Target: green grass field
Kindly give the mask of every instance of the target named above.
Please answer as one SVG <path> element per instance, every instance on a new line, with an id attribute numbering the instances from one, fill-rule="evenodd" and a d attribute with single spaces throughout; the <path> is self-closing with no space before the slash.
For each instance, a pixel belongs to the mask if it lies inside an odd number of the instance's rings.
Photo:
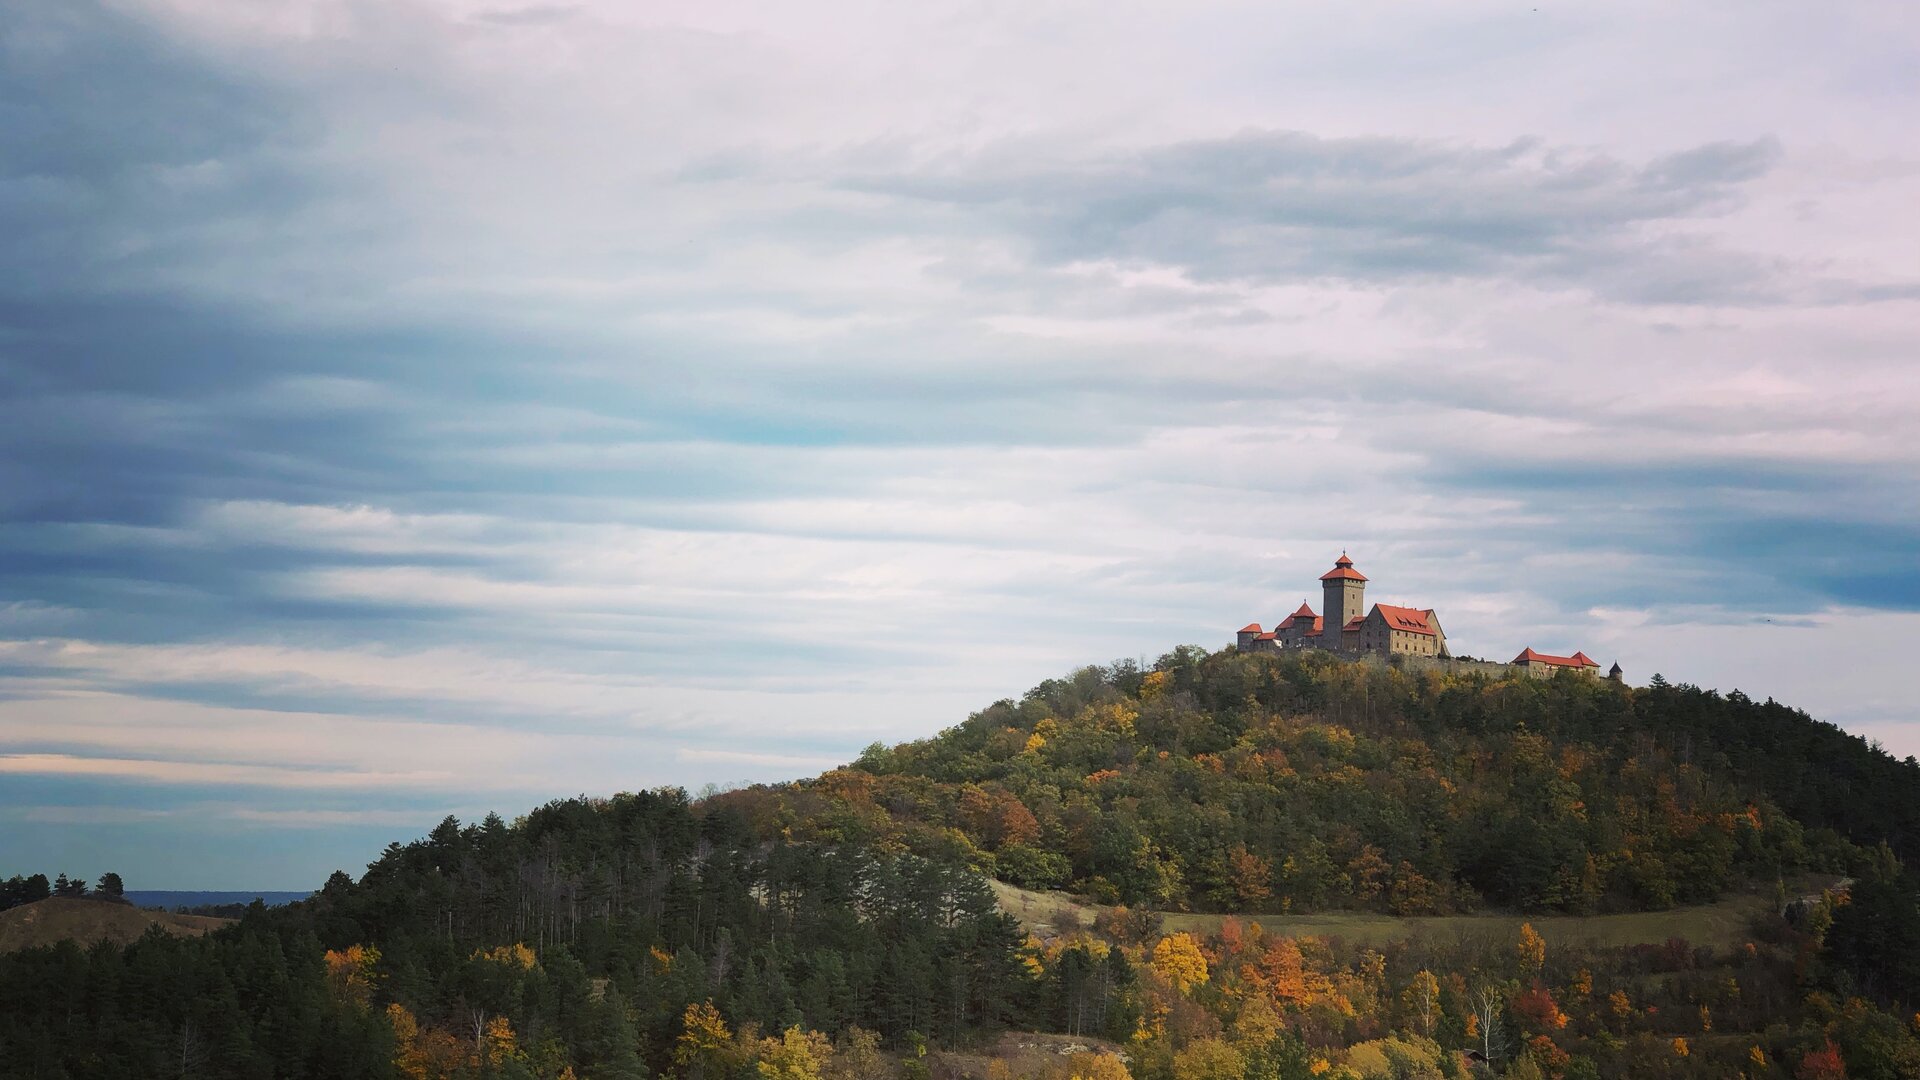
<path id="1" fill-rule="evenodd" d="M 1749 940 L 1752 920 L 1770 910 L 1769 895 L 1735 895 L 1718 903 L 1652 912 L 1588 916 L 1530 916 L 1490 914 L 1431 917 L 1398 917 L 1379 913 L 1353 912 L 1301 915 L 1247 913 L 1239 915 L 1164 913 L 1163 928 L 1167 931 L 1212 932 L 1229 916 L 1260 925 L 1269 932 L 1295 937 L 1313 936 L 1369 944 L 1422 939 L 1439 941 L 1512 940 L 1522 923 L 1529 923 L 1550 941 L 1603 947 L 1660 943 L 1679 937 L 1697 945 L 1732 947 Z M 994 887 L 1002 909 L 1016 917 L 1027 929 L 1044 935 L 1090 924 L 1101 908 L 1061 893 L 1030 891 L 995 881 Z M 1795 890 L 1817 892 L 1826 882 L 1809 882 Z"/>

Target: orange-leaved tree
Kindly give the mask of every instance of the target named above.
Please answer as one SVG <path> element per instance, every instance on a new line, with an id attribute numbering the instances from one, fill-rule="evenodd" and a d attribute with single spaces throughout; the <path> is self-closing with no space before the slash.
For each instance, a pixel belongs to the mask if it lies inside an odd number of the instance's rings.
<path id="1" fill-rule="evenodd" d="M 1539 977 L 1544 966 L 1546 951 L 1546 944 L 1544 940 L 1529 923 L 1523 923 L 1520 929 L 1515 951 L 1523 974 L 1535 978 Z"/>
<path id="2" fill-rule="evenodd" d="M 328 983 L 338 1000 L 351 1002 L 363 1008 L 369 1004 L 373 989 L 378 979 L 377 966 L 382 955 L 376 947 L 354 944 L 343 950 L 328 950 L 324 957 Z"/>
<path id="3" fill-rule="evenodd" d="M 1838 1047 L 1829 1039 L 1823 1046 L 1804 1055 L 1795 1073 L 1797 1080 L 1845 1080 L 1846 1074 L 1845 1064 Z"/>

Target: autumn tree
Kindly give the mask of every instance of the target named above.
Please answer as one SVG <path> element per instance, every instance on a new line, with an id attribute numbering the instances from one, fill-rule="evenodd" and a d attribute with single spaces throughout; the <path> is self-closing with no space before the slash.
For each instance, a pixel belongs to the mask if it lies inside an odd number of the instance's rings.
<path id="1" fill-rule="evenodd" d="M 1471 1002 L 1473 1029 L 1477 1034 L 1482 1054 L 1489 1063 L 1498 1061 L 1506 1054 L 1505 1003 L 1498 988 L 1490 984 L 1483 986 L 1474 993 Z"/>
<path id="2" fill-rule="evenodd" d="M 1242 1080 L 1245 1072 L 1245 1060 L 1235 1048 L 1225 1041 L 1215 1038 L 1208 1038 L 1195 1041 L 1174 1055 L 1172 1066 L 1174 1080 Z"/>
<path id="3" fill-rule="evenodd" d="M 329 986 L 339 1000 L 348 1001 L 361 1008 L 367 1007 L 378 978 L 377 966 L 382 955 L 377 948 L 355 944 L 343 950 L 328 950 L 323 957 Z"/>
<path id="4" fill-rule="evenodd" d="M 1634 1010 L 1630 997 L 1625 990 L 1614 990 L 1608 996 L 1608 1009 L 1615 1021 L 1618 1030 L 1624 1032 Z"/>
<path id="5" fill-rule="evenodd" d="M 1228 877 L 1237 902 L 1244 909 L 1255 910 L 1272 896 L 1272 862 L 1248 850 L 1244 843 L 1235 846 L 1228 856 Z"/>
<path id="6" fill-rule="evenodd" d="M 723 1017 L 711 1001 L 687 1006 L 682 1017 L 682 1031 L 676 1042 L 672 1057 L 684 1080 L 702 1080 L 724 1076 L 732 1055 L 732 1035 Z"/>
<path id="7" fill-rule="evenodd" d="M 1154 972 L 1163 980 L 1183 994 L 1209 981 L 1209 972 L 1206 958 L 1193 936 L 1185 932 L 1178 932 L 1162 939 L 1153 950 L 1151 965 Z"/>
<path id="8" fill-rule="evenodd" d="M 1403 1004 L 1409 1014 L 1413 1016 L 1423 1036 L 1432 1038 L 1439 1011 L 1440 984 L 1436 976 L 1427 969 L 1416 971 L 1402 997 Z"/>
<path id="9" fill-rule="evenodd" d="M 1542 973 L 1546 955 L 1546 944 L 1544 940 L 1529 923 L 1523 923 L 1520 928 L 1515 950 L 1521 973 L 1525 977 L 1538 979 Z"/>
<path id="10" fill-rule="evenodd" d="M 1795 1072 L 1796 1080 L 1845 1080 L 1847 1075 L 1844 1061 L 1838 1048 L 1830 1039 L 1821 1047 L 1809 1052 L 1803 1056 Z"/>
<path id="11" fill-rule="evenodd" d="M 527 1058 L 518 1043 L 518 1038 L 508 1018 L 495 1015 L 488 1020 L 485 1027 L 481 1055 L 482 1068 L 496 1067 L 514 1062 L 524 1062 Z"/>
<path id="12" fill-rule="evenodd" d="M 1550 991 L 1536 981 L 1530 988 L 1519 995 L 1513 1002 L 1513 1010 L 1525 1023 L 1530 1030 L 1543 1033 L 1551 1033 L 1564 1029 L 1570 1020 L 1560 1008 Z"/>
<path id="13" fill-rule="evenodd" d="M 1309 995 L 1304 958 L 1296 940 L 1288 937 L 1278 937 L 1269 941 L 1257 967 L 1243 966 L 1242 977 L 1271 996 L 1280 1003 L 1294 1005 L 1306 1003 Z"/>
<path id="14" fill-rule="evenodd" d="M 786 1029 L 778 1039 L 768 1038 L 761 1041 L 757 1071 L 762 1080 L 820 1080 L 834 1052 L 833 1046 L 826 1036 L 818 1032 L 804 1030 L 796 1024 Z"/>
<path id="15" fill-rule="evenodd" d="M 1125 1062 L 1116 1054 L 1105 1052 L 1090 1052 L 1069 1054 L 1065 1060 L 1042 1070 L 1040 1080 L 1132 1080 L 1132 1075 Z"/>
<path id="16" fill-rule="evenodd" d="M 1264 1047 L 1284 1026 L 1282 1018 L 1265 995 L 1251 995 L 1242 1002 L 1232 1025 L 1232 1040 L 1235 1045 L 1243 1047 Z"/>
<path id="17" fill-rule="evenodd" d="M 882 1049 L 878 1034 L 855 1025 L 848 1028 L 837 1040 L 832 1054 L 823 1067 L 824 1080 L 893 1080 L 898 1070 L 895 1060 Z"/>
<path id="18" fill-rule="evenodd" d="M 1152 911 L 1144 909 L 1131 909 L 1125 905 L 1116 905 L 1102 910 L 1095 916 L 1093 927 L 1095 932 L 1116 942 L 1132 946 L 1143 946 L 1158 935 L 1162 916 Z"/>

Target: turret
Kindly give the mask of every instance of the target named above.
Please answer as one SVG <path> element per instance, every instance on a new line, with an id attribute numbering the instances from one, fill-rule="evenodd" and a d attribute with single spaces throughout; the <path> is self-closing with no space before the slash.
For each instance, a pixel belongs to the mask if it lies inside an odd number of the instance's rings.
<path id="1" fill-rule="evenodd" d="M 1321 576 L 1323 587 L 1323 617 L 1321 640 L 1322 647 L 1338 650 L 1342 648 L 1342 630 L 1348 623 L 1365 615 L 1364 591 L 1367 578 L 1353 568 L 1353 562 L 1344 551 L 1332 570 Z"/>
<path id="2" fill-rule="evenodd" d="M 1611 681 L 1618 683 L 1624 683 L 1624 674 L 1621 665 L 1616 661 L 1609 670 L 1607 678 Z"/>

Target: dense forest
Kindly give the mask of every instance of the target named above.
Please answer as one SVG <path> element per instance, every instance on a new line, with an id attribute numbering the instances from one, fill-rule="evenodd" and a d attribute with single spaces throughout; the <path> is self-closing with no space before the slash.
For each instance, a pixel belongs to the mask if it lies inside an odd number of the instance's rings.
<path id="1" fill-rule="evenodd" d="M 1291 912 L 1359 908 L 1414 915 L 1494 908 L 1578 913 L 1654 909 L 1713 900 L 1731 887 L 1806 870 L 1851 874 L 1871 846 L 1885 841 L 1910 860 L 1920 842 L 1920 770 L 1790 708 L 1663 683 L 1638 691 L 1602 679 L 1499 678 L 1351 663 L 1317 653 L 1277 656 L 1180 649 L 1149 671 L 1124 663 L 1041 684 L 1018 702 L 1002 701 L 928 741 L 869 749 L 855 764 L 802 784 L 737 792 L 726 797 L 763 822 L 808 839 L 889 845 L 965 863 L 1017 885 L 1069 889 L 1101 900 L 1179 910 Z"/>
<path id="2" fill-rule="evenodd" d="M 255 905 L 234 929 L 197 941 L 151 935 L 128 949 L 57 947 L 0 959 L 0 1047 L 18 1075 L 169 1075 L 252 1076 L 450 1075 L 648 1077 L 669 1071 L 691 1006 L 711 1007 L 735 1027 L 863 1032 L 900 1046 L 915 1038 L 955 1043 L 1015 1021 L 1028 1002 L 1017 925 L 998 910 L 985 880 L 964 867 L 901 854 L 788 843 L 752 834 L 725 808 L 695 808 L 679 790 L 553 802 L 509 826 L 496 816 L 463 828 L 451 818 L 415 844 L 391 846 L 357 883 L 337 872 L 311 901 L 276 909 Z"/>
<path id="3" fill-rule="evenodd" d="M 1920 769 L 1785 707 L 1678 686 L 1419 673 L 1316 656 L 1253 656 L 1180 649 L 1145 670 L 1125 663 L 1048 682 L 923 742 L 869 749 L 855 764 L 800 783 L 749 788 L 694 802 L 677 789 L 557 801 L 513 821 L 444 822 L 424 839 L 390 846 L 358 879 L 337 872 L 312 899 L 275 909 L 254 904 L 234 926 L 197 939 L 153 933 L 128 947 L 59 945 L 0 956 L 0 1077 L 510 1077 L 546 1080 L 929 1080 L 935 1074 L 984 1080 L 1373 1080 L 1458 1076 L 1899 1078 L 1920 1075 L 1920 883 L 1906 866 L 1920 823 Z M 1533 932 L 1365 943 L 1267 932 L 1256 914 L 1329 910 L 1403 915 L 1490 910 L 1575 913 L 1656 910 L 1758 888 L 1782 895 L 1733 940 L 1602 949 Z M 1111 902 L 1094 921 L 1029 936 L 996 907 L 988 876 Z M 1015 1060 L 992 1050 L 1006 1029 L 1065 1033 L 1074 1052 Z M 1160 914 L 1185 909 L 1247 912 L 1206 932 L 1163 932 Z M 1783 883 L 1814 872 L 1849 885 L 1788 905 Z M 52 887 L 22 877 L 4 884 L 36 895 Z"/>

